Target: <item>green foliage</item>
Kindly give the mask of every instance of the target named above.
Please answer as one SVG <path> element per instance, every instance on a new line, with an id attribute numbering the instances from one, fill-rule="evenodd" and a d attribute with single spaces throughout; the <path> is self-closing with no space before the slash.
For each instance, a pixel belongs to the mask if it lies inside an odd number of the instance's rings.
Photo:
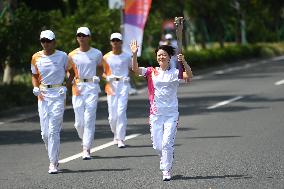
<path id="1" fill-rule="evenodd" d="M 39 34 L 42 27 L 49 24 L 49 17 L 44 13 L 39 13 L 38 11 L 34 11 L 29 8 L 26 5 L 22 4 L 15 10 L 12 22 L 7 23 L 5 19 L 0 20 L 0 50 L 1 48 L 0 55 L 0 60 L 2 64 L 8 55 L 11 61 L 10 63 L 13 67 L 18 68 L 26 68 L 30 65 L 26 62 L 30 62 L 31 56 L 39 47 Z"/>
<path id="2" fill-rule="evenodd" d="M 23 74 L 18 74 L 14 76 L 13 81 L 14 84 L 20 84 L 28 86 L 28 87 L 32 87 L 32 82 L 31 73 L 21 73 Z"/>
<path id="3" fill-rule="evenodd" d="M 273 57 L 275 54 L 273 50 L 274 49 L 272 49 L 269 47 L 264 47 L 260 49 L 260 54 L 264 57 Z"/>
<path id="4" fill-rule="evenodd" d="M 78 0 L 78 5 L 75 13 L 71 15 L 63 16 L 61 12 L 55 11 L 50 12 L 50 16 L 53 17 L 51 23 L 52 29 L 56 32 L 57 40 L 57 47 L 62 50 L 68 53 L 78 46 L 76 40 L 76 31 L 78 27 L 84 26 L 88 27 L 91 31 L 92 35 L 92 46 L 101 50 L 105 53 L 110 50 L 109 39 L 111 33 L 116 32 L 120 32 L 120 14 L 119 10 L 109 10 L 107 6 L 107 2 L 103 0 L 94 1 L 92 0 Z"/>
<path id="5" fill-rule="evenodd" d="M 32 91 L 32 87 L 29 87 L 24 84 L 12 84 L 10 85 L 0 85 L 0 92 L 1 90 L 0 97 L 0 103 L 1 101 L 0 111 L 6 110 L 13 107 L 29 105 L 35 104 L 37 100 L 35 96 L 33 95 Z"/>

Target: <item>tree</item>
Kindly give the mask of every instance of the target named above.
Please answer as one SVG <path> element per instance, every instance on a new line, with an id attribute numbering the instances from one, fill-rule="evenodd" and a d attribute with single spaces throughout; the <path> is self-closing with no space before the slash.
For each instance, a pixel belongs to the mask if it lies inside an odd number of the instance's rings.
<path id="1" fill-rule="evenodd" d="M 1 64 L 4 68 L 4 73 L 3 82 L 8 84 L 12 82 L 13 74 L 15 69 L 18 68 L 26 67 L 29 65 L 27 62 L 30 58 L 32 54 L 39 46 L 38 39 L 39 34 L 42 27 L 42 23 L 48 25 L 49 18 L 45 14 L 41 14 L 37 11 L 31 10 L 24 4 L 20 4 L 12 8 L 10 8 L 10 12 L 6 13 L 0 21 L 0 39 L 1 37 L 0 46 L 1 52 L 0 60 Z M 11 4 L 6 5 L 11 7 Z M 8 2 L 11 3 L 12 1 Z"/>
<path id="2" fill-rule="evenodd" d="M 111 33 L 120 31 L 120 14 L 119 10 L 109 10 L 108 7 L 107 1 L 101 0 L 94 1 L 92 0 L 78 0 L 76 10 L 74 14 L 70 14 L 63 16 L 60 11 L 53 11 L 49 13 L 53 17 L 51 27 L 56 33 L 57 39 L 57 47 L 66 52 L 70 52 L 72 50 L 77 47 L 76 37 L 76 31 L 78 27 L 84 26 L 88 27 L 91 31 L 92 35 L 92 46 L 96 47 L 104 52 L 110 51 L 109 38 Z"/>

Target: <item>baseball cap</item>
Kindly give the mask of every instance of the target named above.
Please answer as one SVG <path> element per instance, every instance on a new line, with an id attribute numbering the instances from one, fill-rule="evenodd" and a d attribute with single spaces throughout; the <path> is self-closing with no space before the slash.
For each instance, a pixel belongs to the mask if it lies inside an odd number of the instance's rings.
<path id="1" fill-rule="evenodd" d="M 169 33 L 165 35 L 165 39 L 172 39 L 173 38 L 172 34 L 169 34 Z"/>
<path id="2" fill-rule="evenodd" d="M 110 37 L 110 40 L 115 39 L 115 38 L 121 40 L 122 40 L 122 35 L 119 33 L 112 33 Z"/>
<path id="3" fill-rule="evenodd" d="M 77 30 L 77 34 L 80 33 L 87 35 L 89 35 L 90 37 L 91 33 L 90 31 L 89 28 L 85 27 L 79 27 Z"/>
<path id="4" fill-rule="evenodd" d="M 40 39 L 45 38 L 49 39 L 50 40 L 56 39 L 55 38 L 55 34 L 50 30 L 45 30 L 43 31 L 42 31 L 40 35 Z"/>

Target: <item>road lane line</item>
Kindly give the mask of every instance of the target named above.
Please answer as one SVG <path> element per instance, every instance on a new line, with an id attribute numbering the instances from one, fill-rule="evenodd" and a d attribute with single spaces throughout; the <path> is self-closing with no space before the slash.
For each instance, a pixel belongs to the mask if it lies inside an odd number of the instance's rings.
<path id="1" fill-rule="evenodd" d="M 102 145 L 95 147 L 90 150 L 91 153 L 94 153 L 95 152 L 111 146 L 116 144 L 112 141 L 107 143 L 106 143 Z M 72 156 L 65 158 L 61 160 L 59 160 L 59 163 L 64 164 L 62 163 L 66 163 L 68 162 L 82 157 L 83 154 L 81 153 L 83 152 L 76 154 Z M 142 134 L 131 134 L 133 135 L 126 136 L 125 140 L 128 140 L 139 136 Z"/>
<path id="2" fill-rule="evenodd" d="M 280 85 L 284 84 L 284 80 L 282 80 L 275 82 L 274 85 Z"/>
<path id="3" fill-rule="evenodd" d="M 0 125 L 4 124 L 6 122 L 0 122 Z"/>
<path id="4" fill-rule="evenodd" d="M 220 75 L 225 73 L 225 71 L 223 70 L 220 70 L 216 71 L 213 73 L 219 75 L 220 73 Z"/>
<path id="5" fill-rule="evenodd" d="M 231 99 L 217 103 L 214 105 L 207 107 L 207 109 L 213 109 L 218 107 L 223 106 L 238 100 L 244 97 L 242 96 L 239 96 L 235 97 Z"/>

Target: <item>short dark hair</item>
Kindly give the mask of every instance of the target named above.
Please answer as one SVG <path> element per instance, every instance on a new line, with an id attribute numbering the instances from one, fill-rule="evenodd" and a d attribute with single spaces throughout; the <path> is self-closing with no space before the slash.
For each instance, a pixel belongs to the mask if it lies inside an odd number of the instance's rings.
<path id="1" fill-rule="evenodd" d="M 166 51 L 167 53 L 170 57 L 174 55 L 175 53 L 175 48 L 169 45 L 160 45 L 162 46 L 158 46 L 155 51 L 155 52 L 157 56 L 157 53 L 160 49 Z"/>

